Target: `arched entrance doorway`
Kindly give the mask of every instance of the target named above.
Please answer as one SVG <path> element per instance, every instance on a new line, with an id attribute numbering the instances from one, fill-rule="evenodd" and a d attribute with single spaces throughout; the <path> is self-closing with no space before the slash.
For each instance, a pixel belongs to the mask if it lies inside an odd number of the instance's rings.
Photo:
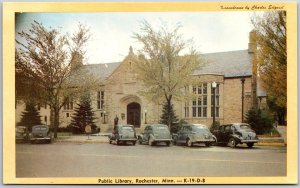
<path id="1" fill-rule="evenodd" d="M 141 107 L 139 103 L 134 102 L 127 104 L 127 124 L 130 124 L 135 126 L 136 127 L 140 127 L 141 121 Z"/>

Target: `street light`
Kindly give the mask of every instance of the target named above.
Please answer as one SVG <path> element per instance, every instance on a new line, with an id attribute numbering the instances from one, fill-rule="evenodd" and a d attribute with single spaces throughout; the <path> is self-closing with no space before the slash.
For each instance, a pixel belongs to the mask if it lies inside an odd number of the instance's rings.
<path id="1" fill-rule="evenodd" d="M 144 110 L 145 116 L 145 124 L 147 124 L 147 109 Z"/>
<path id="2" fill-rule="evenodd" d="M 213 93 L 213 102 L 212 100 L 213 104 L 213 108 L 212 112 L 213 118 L 213 125 L 212 125 L 214 128 L 215 124 L 215 90 L 217 86 L 216 82 L 215 81 L 212 83 Z"/>
<path id="3" fill-rule="evenodd" d="M 106 124 L 106 118 L 105 120 L 106 112 L 107 111 L 103 111 L 104 120 L 104 124 Z"/>
<path id="4" fill-rule="evenodd" d="M 241 78 L 242 88 L 242 115 L 241 113 L 242 117 L 242 124 L 244 121 L 244 88 L 245 78 Z"/>

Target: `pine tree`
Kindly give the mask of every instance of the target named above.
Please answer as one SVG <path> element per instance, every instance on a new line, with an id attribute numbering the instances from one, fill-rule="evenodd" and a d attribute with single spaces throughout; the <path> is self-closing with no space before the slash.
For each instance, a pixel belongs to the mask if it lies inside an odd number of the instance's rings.
<path id="1" fill-rule="evenodd" d="M 75 108 L 75 113 L 73 117 L 72 115 L 72 119 L 70 125 L 72 129 L 72 133 L 77 134 L 81 134 L 85 132 L 85 126 L 90 125 L 92 129 L 92 132 L 96 132 L 95 131 L 97 127 L 95 124 L 94 120 L 96 119 L 94 116 L 94 111 L 92 111 L 90 96 L 88 95 L 81 97 L 81 98 L 77 108 Z"/>
<path id="2" fill-rule="evenodd" d="M 171 126 L 170 128 L 171 132 L 174 132 L 176 128 L 176 127 L 173 126 L 176 125 L 178 121 L 178 119 L 173 108 L 173 104 L 170 105 L 170 108 L 168 108 L 169 106 L 167 102 L 166 101 L 163 105 L 163 107 L 160 123 L 168 125 L 169 120 L 169 116 L 171 121 Z"/>
<path id="3" fill-rule="evenodd" d="M 23 126 L 27 127 L 30 132 L 31 132 L 31 130 L 32 126 L 36 125 L 40 125 L 41 123 L 41 117 L 38 110 L 36 108 L 34 103 L 32 102 L 28 102 L 27 104 L 26 102 L 26 107 L 24 112 L 23 112 L 21 120 L 17 125 L 19 126 Z"/>

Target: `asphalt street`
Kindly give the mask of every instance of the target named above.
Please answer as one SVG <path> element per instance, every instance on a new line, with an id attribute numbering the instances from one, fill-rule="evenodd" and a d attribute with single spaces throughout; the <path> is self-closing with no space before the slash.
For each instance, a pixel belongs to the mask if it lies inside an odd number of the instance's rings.
<path id="1" fill-rule="evenodd" d="M 228 177 L 233 176 L 286 176 L 286 147 L 255 146 L 251 148 L 240 146 L 233 148 L 217 146 L 207 147 L 199 145 L 191 148 L 184 146 L 172 146 L 168 147 L 163 145 L 156 146 L 140 145 L 133 146 L 129 145 L 111 145 L 107 143 L 60 143 L 56 142 L 51 144 L 16 144 L 16 177 L 118 177 L 150 177 L 199 176 L 208 176 L 220 177 L 224 176 Z"/>

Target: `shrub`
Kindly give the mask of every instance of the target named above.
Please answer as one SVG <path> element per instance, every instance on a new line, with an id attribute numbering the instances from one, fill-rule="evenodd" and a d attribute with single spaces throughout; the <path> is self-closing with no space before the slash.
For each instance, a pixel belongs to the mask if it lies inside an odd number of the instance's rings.
<path id="1" fill-rule="evenodd" d="M 247 112 L 246 117 L 246 122 L 249 123 L 256 132 L 258 134 L 262 134 L 270 132 L 273 126 L 273 115 L 269 112 L 268 111 L 255 108 L 252 108 Z"/>

